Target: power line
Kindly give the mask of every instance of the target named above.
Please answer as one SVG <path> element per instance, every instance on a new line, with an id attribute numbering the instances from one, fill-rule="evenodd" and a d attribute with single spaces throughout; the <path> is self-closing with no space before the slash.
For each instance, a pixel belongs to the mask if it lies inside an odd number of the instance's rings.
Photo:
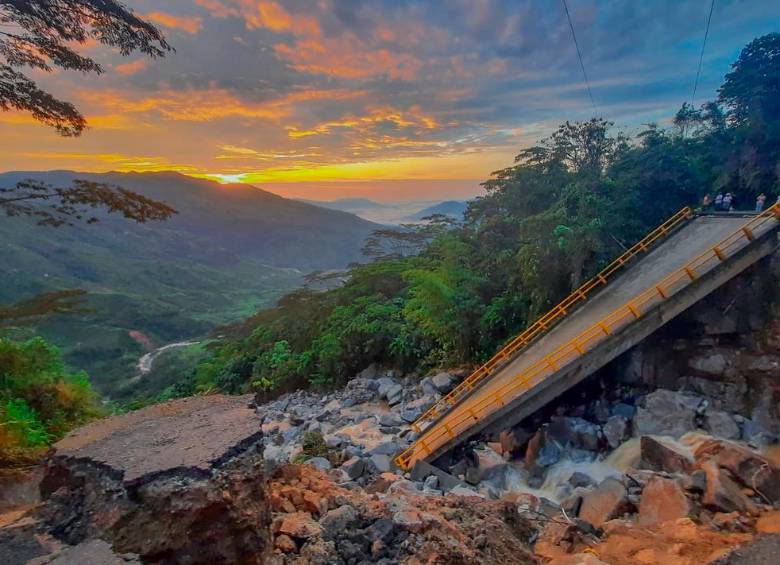
<path id="1" fill-rule="evenodd" d="M 584 64 L 580 48 L 577 40 L 575 31 L 566 0 L 562 0 L 565 11 L 578 57 L 583 76 L 585 81 L 589 97 L 595 111 L 597 111 L 597 107 L 593 96 Z"/>
<path id="2" fill-rule="evenodd" d="M 711 0 L 711 4 L 707 21 L 706 28 L 699 59 L 698 66 L 691 99 L 691 106 L 693 107 L 701 71 L 702 68 L 703 58 L 707 41 L 712 17 L 714 8 L 715 0 Z"/>

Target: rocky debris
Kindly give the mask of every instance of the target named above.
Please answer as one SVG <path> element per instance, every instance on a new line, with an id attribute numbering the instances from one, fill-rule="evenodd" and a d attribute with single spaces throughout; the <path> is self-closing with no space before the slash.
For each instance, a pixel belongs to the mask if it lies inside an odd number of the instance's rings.
<path id="1" fill-rule="evenodd" d="M 628 499 L 628 491 L 622 482 L 617 479 L 610 477 L 603 481 L 593 490 L 586 493 L 583 497 L 581 509 L 579 514 L 580 518 L 597 527 L 601 526 L 608 521 L 620 517 L 632 510 L 632 506 Z"/>
<path id="2" fill-rule="evenodd" d="M 621 415 L 614 415 L 609 417 L 603 427 L 603 434 L 610 448 L 615 449 L 621 445 L 629 436 L 629 424 L 627 419 Z"/>
<path id="3" fill-rule="evenodd" d="M 634 432 L 636 436 L 651 435 L 664 435 L 678 438 L 684 434 L 697 428 L 696 418 L 703 400 L 701 396 L 660 389 L 645 396 L 645 406 L 637 408 L 637 413 L 634 419 Z"/>
<path id="4" fill-rule="evenodd" d="M 431 377 L 431 382 L 438 393 L 445 394 L 451 390 L 453 386 L 455 381 L 451 374 L 445 372 L 441 372 Z"/>
<path id="5" fill-rule="evenodd" d="M 324 473 L 307 466 L 285 465 L 278 468 L 271 481 L 273 520 L 274 551 L 267 562 L 272 564 L 347 563 L 458 563 L 481 564 L 499 562 L 536 563 L 529 549 L 531 530 L 526 521 L 504 503 L 456 496 L 430 497 L 413 488 L 401 488 L 371 494 L 361 489 L 346 489 L 334 484 Z M 307 512 L 300 503 L 308 493 L 316 495 L 322 502 L 322 512 Z M 397 478 L 391 486 L 410 482 Z"/>
<path id="6" fill-rule="evenodd" d="M 648 436 L 644 436 L 640 438 L 640 468 L 670 473 L 690 473 L 693 469 L 694 462 L 693 459 L 674 446 L 660 438 L 655 438 Z"/>
<path id="7" fill-rule="evenodd" d="M 780 503 L 780 467 L 758 453 L 736 443 L 722 440 L 711 440 L 705 442 L 696 449 L 695 456 L 697 461 L 712 461 L 719 467 L 727 470 L 745 487 L 752 489 L 769 503 L 773 504 Z"/>
<path id="8" fill-rule="evenodd" d="M 691 511 L 691 506 L 690 502 L 678 481 L 661 477 L 652 477 L 643 488 L 639 510 L 638 523 L 645 526 L 654 525 L 687 517 Z"/>
<path id="9" fill-rule="evenodd" d="M 44 525 L 53 536 L 73 546 L 96 537 L 105 540 L 118 554 L 133 553 L 145 561 L 169 560 L 190 563 L 237 561 L 260 564 L 271 549 L 269 538 L 270 511 L 262 462 L 260 419 L 246 397 L 204 396 L 166 402 L 85 426 L 56 444 L 54 454 L 47 462 L 41 490 L 45 504 L 40 513 Z"/>
<path id="10" fill-rule="evenodd" d="M 700 465 L 706 476 L 706 485 L 702 500 L 703 505 L 712 510 L 723 512 L 738 512 L 743 513 L 754 510 L 753 504 L 734 481 L 713 461 L 709 460 Z"/>
<path id="11" fill-rule="evenodd" d="M 65 548 L 51 555 L 30 560 L 28 565 L 69 565 L 78 564 L 101 565 L 116 565 L 141 564 L 139 556 L 134 554 L 118 554 L 114 552 L 110 544 L 100 539 L 95 539 L 82 542 L 75 546 Z"/>
<path id="12" fill-rule="evenodd" d="M 704 428 L 712 435 L 721 438 L 734 440 L 740 438 L 741 432 L 740 428 L 735 418 L 727 412 L 718 410 L 707 410 L 705 415 Z"/>

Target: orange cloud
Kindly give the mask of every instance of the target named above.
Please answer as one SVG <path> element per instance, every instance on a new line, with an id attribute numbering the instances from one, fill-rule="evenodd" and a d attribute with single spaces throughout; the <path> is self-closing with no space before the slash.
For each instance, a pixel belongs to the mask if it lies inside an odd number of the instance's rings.
<path id="1" fill-rule="evenodd" d="M 250 118 L 277 121 L 290 116 L 298 103 L 317 100 L 344 100 L 364 96 L 365 91 L 337 90 L 305 90 L 294 92 L 282 97 L 262 102 L 250 102 L 242 100 L 225 89 L 212 88 L 207 90 L 164 90 L 151 96 L 132 96 L 120 91 L 110 90 L 81 92 L 82 98 L 107 110 L 111 113 L 147 113 L 154 112 L 171 121 L 204 122 L 227 118 Z"/>
<path id="2" fill-rule="evenodd" d="M 282 43 L 275 45 L 274 49 L 278 56 L 289 63 L 296 71 L 317 74 L 323 74 L 343 78 L 366 78 L 374 76 L 387 75 L 392 79 L 414 80 L 423 65 L 422 61 L 408 53 L 394 53 L 385 48 L 372 50 L 360 42 L 358 38 L 350 33 L 340 37 L 321 40 L 311 39 L 298 40 L 292 46 Z"/>
<path id="3" fill-rule="evenodd" d="M 311 129 L 299 129 L 293 126 L 287 127 L 289 137 L 298 138 L 330 133 L 340 129 L 350 129 L 363 131 L 383 123 L 390 123 L 399 128 L 413 128 L 417 130 L 429 130 L 438 128 L 442 125 L 433 117 L 422 114 L 419 107 L 414 106 L 405 111 L 401 111 L 388 107 L 374 108 L 367 115 L 347 118 L 322 123 Z"/>
<path id="4" fill-rule="evenodd" d="M 114 69 L 117 73 L 125 75 L 130 75 L 135 74 L 143 70 L 147 67 L 147 60 L 140 59 L 135 61 L 115 66 Z"/>
<path id="5" fill-rule="evenodd" d="M 321 35 L 321 29 L 317 19 L 309 15 L 301 14 L 291 14 L 280 3 L 270 0 L 196 0 L 197 4 L 209 11 L 212 16 L 221 18 L 234 17 L 239 17 L 243 18 L 248 29 L 266 28 L 278 32 L 287 32 L 302 36 L 313 36 L 317 37 Z"/>
<path id="6" fill-rule="evenodd" d="M 163 12 L 151 12 L 146 14 L 146 18 L 153 22 L 168 28 L 177 29 L 191 34 L 195 34 L 199 32 L 202 26 L 202 18 L 198 17 L 183 16 L 179 16 Z"/>

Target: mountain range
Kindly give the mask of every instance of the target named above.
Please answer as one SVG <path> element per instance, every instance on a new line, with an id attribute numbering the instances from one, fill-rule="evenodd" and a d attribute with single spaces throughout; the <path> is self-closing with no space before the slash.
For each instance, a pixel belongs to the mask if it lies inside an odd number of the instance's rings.
<path id="1" fill-rule="evenodd" d="M 13 303 L 47 291 L 77 288 L 87 290 L 86 312 L 55 316 L 21 334 L 39 332 L 62 348 L 67 363 L 75 368 L 86 369 L 99 389 L 108 395 L 121 395 L 126 384 L 135 373 L 135 364 L 150 344 L 157 346 L 173 341 L 202 337 L 216 326 L 250 314 L 299 285 L 306 271 L 340 269 L 361 258 L 362 242 L 377 225 L 351 214 L 284 198 L 248 185 L 234 184 L 224 185 L 171 172 L 86 174 L 69 171 L 15 172 L 0 174 L 0 186 L 7 187 L 29 178 L 60 186 L 68 185 L 76 178 L 118 185 L 173 206 L 179 213 L 167 221 L 138 224 L 102 213 L 97 224 L 54 227 L 37 226 L 30 218 L 0 216 L 0 265 L 0 303 Z"/>

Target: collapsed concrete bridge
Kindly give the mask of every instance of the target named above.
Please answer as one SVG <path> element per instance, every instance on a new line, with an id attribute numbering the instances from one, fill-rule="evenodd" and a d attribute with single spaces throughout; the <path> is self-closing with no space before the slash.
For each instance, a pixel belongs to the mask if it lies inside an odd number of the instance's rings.
<path id="1" fill-rule="evenodd" d="M 698 215 L 686 207 L 655 230 L 515 338 L 438 402 L 412 426 L 420 437 L 395 459 L 399 468 L 410 469 L 420 460 L 432 461 L 480 432 L 489 432 L 515 425 L 641 341 L 669 321 L 762 258 L 773 252 L 777 246 L 780 226 L 780 203 L 760 214 L 730 213 Z"/>

